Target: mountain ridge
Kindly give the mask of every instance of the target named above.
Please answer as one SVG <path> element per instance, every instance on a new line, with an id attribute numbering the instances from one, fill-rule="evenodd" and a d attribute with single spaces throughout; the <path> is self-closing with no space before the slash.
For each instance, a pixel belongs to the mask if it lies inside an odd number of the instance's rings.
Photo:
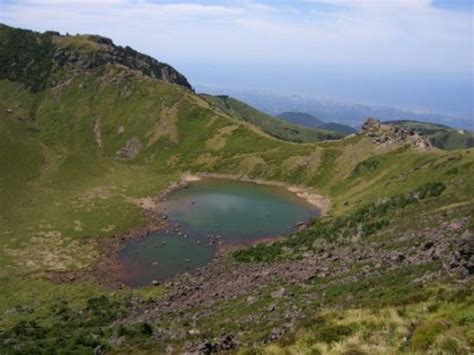
<path id="1" fill-rule="evenodd" d="M 448 151 L 416 145 L 425 140 L 404 130 L 371 120 L 364 131 L 338 140 L 300 143 L 278 139 L 251 122 L 252 107 L 227 99 L 227 109 L 219 98 L 214 105 L 182 85 L 151 77 L 117 63 L 89 67 L 67 64 L 40 79 L 48 85 L 31 87 L 35 73 L 45 73 L 41 67 L 9 71 L 10 78 L 0 79 L 0 242 L 0 353 L 193 353 L 232 352 L 272 354 L 295 353 L 377 354 L 396 353 L 470 353 L 472 348 L 474 247 L 474 149 Z M 252 246 L 226 247 L 209 266 L 182 274 L 162 284 L 154 283 L 141 289 L 122 286 L 117 279 L 117 250 L 133 238 L 140 238 L 164 226 L 162 213 L 153 202 L 167 197 L 162 194 L 180 183 L 182 177 L 209 173 L 268 182 L 322 196 L 330 202 L 326 215 L 309 220 L 287 236 Z M 15 56 L 2 56 L 8 66 L 23 63 L 32 52 L 39 63 L 51 57 L 46 47 L 17 47 Z M 90 42 L 79 37 L 79 50 L 89 51 Z M 6 53 L 0 33 L 0 53 Z"/>
<path id="2" fill-rule="evenodd" d="M 303 112 L 289 111 L 281 113 L 276 116 L 290 122 L 304 126 L 317 128 L 335 131 L 347 134 L 355 133 L 357 130 L 350 126 L 339 123 L 333 122 L 325 122 L 317 118 L 310 114 Z"/>
<path id="3" fill-rule="evenodd" d="M 282 112 L 287 111 L 301 111 L 309 113 L 325 121 L 333 121 L 355 127 L 360 127 L 364 120 L 368 117 L 377 117 L 383 120 L 391 120 L 412 119 L 429 122 L 445 124 L 457 128 L 474 130 L 472 118 L 468 117 L 465 118 L 441 113 L 427 113 L 412 111 L 408 109 L 404 109 L 385 106 L 379 106 L 367 104 L 359 104 L 334 100 L 325 99 L 304 95 L 291 94 L 268 92 L 264 92 L 256 90 L 242 90 L 227 88 L 209 87 L 200 85 L 196 85 L 198 90 L 203 91 L 203 90 L 216 95 L 226 93 L 251 105 L 271 115 L 277 115 Z"/>
<path id="4" fill-rule="evenodd" d="M 116 46 L 110 38 L 94 35 L 62 35 L 58 32 L 48 31 L 42 33 L 26 30 L 13 28 L 0 23 L 0 79 L 7 79 L 18 78 L 34 90 L 44 89 L 48 85 L 55 85 L 54 79 L 48 80 L 58 72 L 66 65 L 75 67 L 78 71 L 91 69 L 109 64 L 118 64 L 123 65 L 132 70 L 136 70 L 149 77 L 159 79 L 193 90 L 185 77 L 168 64 L 162 63 L 147 55 L 138 52 L 129 47 Z M 26 57 L 24 52 L 27 47 L 28 53 Z"/>
<path id="5" fill-rule="evenodd" d="M 332 130 L 328 130 L 323 128 L 308 128 L 301 125 L 295 125 L 257 110 L 249 105 L 227 95 L 221 95 L 213 96 L 205 94 L 200 95 L 217 108 L 237 118 L 250 123 L 261 128 L 265 132 L 280 139 L 301 143 L 315 142 L 327 140 L 341 139 L 344 135 Z"/>

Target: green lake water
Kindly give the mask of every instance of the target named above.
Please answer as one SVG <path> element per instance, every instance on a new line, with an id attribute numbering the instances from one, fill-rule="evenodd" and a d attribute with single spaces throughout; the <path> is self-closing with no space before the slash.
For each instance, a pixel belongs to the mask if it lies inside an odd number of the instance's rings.
<path id="1" fill-rule="evenodd" d="M 119 252 L 118 258 L 121 266 L 121 279 L 124 283 L 135 286 L 150 284 L 154 280 L 163 281 L 177 274 L 208 264 L 214 256 L 218 246 L 224 244 L 250 244 L 262 238 L 274 237 L 288 234 L 297 223 L 318 215 L 317 209 L 294 194 L 280 187 L 231 180 L 207 178 L 190 184 L 188 188 L 177 190 L 168 195 L 164 204 L 171 228 L 166 231 L 158 231 L 140 239 L 127 242 Z"/>

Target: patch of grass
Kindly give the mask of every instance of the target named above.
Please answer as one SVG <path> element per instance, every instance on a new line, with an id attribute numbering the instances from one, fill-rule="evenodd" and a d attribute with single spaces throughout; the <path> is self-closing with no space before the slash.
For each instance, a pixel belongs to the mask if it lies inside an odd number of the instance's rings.
<path id="1" fill-rule="evenodd" d="M 465 307 L 472 309 L 470 301 L 466 299 L 454 302 L 439 299 L 436 295 L 441 289 L 450 297 L 459 292 L 454 288 L 438 286 L 432 289 L 425 288 L 423 300 L 401 305 L 387 305 L 375 307 L 369 304 L 355 309 L 354 304 L 347 308 L 343 307 L 333 308 L 329 304 L 327 310 L 315 308 L 307 309 L 308 318 L 297 327 L 290 336 L 286 336 L 275 344 L 261 348 L 262 353 L 323 353 L 348 353 L 369 354 L 439 352 L 451 354 L 468 354 L 474 342 L 469 337 L 469 326 L 459 327 L 453 323 L 453 316 Z M 374 283 L 376 288 L 381 287 Z M 463 290 L 469 289 L 468 285 Z"/>
<path id="2" fill-rule="evenodd" d="M 10 328 L 0 333 L 0 351 L 9 352 L 14 348 L 16 353 L 54 353 L 59 349 L 66 353 L 72 353 L 91 352 L 98 348 L 104 350 L 109 348 L 107 339 L 115 333 L 119 336 L 123 336 L 121 329 L 114 330 L 113 322 L 126 313 L 125 303 L 114 301 L 103 295 L 102 296 L 88 299 L 85 307 L 77 309 L 72 309 L 66 301 L 54 304 L 51 310 L 53 321 L 49 324 L 43 324 L 38 320 L 20 321 Z M 126 337 L 135 337 L 150 336 L 152 332 L 150 325 L 139 324 L 130 327 Z"/>
<path id="3" fill-rule="evenodd" d="M 363 238 L 371 235 L 390 224 L 390 212 L 399 211 L 407 206 L 431 197 L 437 197 L 446 189 L 446 185 L 441 182 L 432 182 L 420 186 L 415 190 L 407 194 L 384 199 L 376 203 L 369 203 L 349 214 L 333 218 L 329 217 L 321 219 L 313 219 L 309 228 L 295 235 L 288 237 L 284 240 L 275 242 L 268 244 L 261 244 L 242 250 L 238 250 L 232 253 L 233 258 L 240 262 L 265 262 L 298 257 L 303 253 L 309 250 L 315 250 L 315 240 L 322 240 L 332 242 L 337 240 L 346 239 L 358 235 Z"/>
<path id="4" fill-rule="evenodd" d="M 351 174 L 351 177 L 356 177 L 368 171 L 375 170 L 379 164 L 379 160 L 373 158 L 371 159 L 365 160 L 357 164 Z"/>
<path id="5" fill-rule="evenodd" d="M 264 132 L 279 139 L 299 143 L 315 142 L 324 140 L 339 139 L 345 135 L 339 132 L 320 129 L 315 129 L 294 125 L 278 118 L 269 115 L 257 110 L 250 106 L 240 101 L 228 96 L 222 95 L 222 96 L 200 95 L 206 100 L 215 108 L 239 120 L 251 123 L 253 125 L 260 128 Z"/>
<path id="6" fill-rule="evenodd" d="M 344 325 L 326 324 L 320 325 L 322 326 L 316 325 L 313 329 L 312 335 L 315 342 L 322 342 L 332 344 L 330 343 L 338 342 L 350 335 L 353 331 L 351 327 Z"/>
<path id="7" fill-rule="evenodd" d="M 425 321 L 447 319 L 448 328 L 429 337 L 430 346 L 460 353 L 474 342 L 467 329 L 472 327 L 472 301 L 467 291 L 439 293 L 439 300 L 414 281 L 440 269 L 437 261 L 393 271 L 382 269 L 378 275 L 349 282 L 343 279 L 358 275 L 360 265 L 351 266 L 344 275 L 316 279 L 305 285 L 291 285 L 292 298 L 273 300 L 270 286 L 251 304 L 243 297 L 218 304 L 206 315 L 196 320 L 191 316 L 204 310 L 199 305 L 183 314 L 166 318 L 163 324 L 124 324 L 120 330 L 114 324 L 127 314 L 131 295 L 141 304 L 153 302 L 167 293 L 162 287 L 117 291 L 118 296 L 87 280 L 59 285 L 41 278 L 44 272 L 66 270 L 71 271 L 91 268 L 99 256 L 97 240 L 115 236 L 144 223 L 143 215 L 133 201 L 139 197 L 152 196 L 186 171 L 236 174 L 301 185 L 331 198 L 332 208 L 329 217 L 314 220 L 307 230 L 279 242 L 236 252 L 233 257 L 244 262 L 269 262 L 304 257 L 306 251 L 317 252 L 328 243 L 335 246 L 351 243 L 355 234 L 361 244 L 380 240 L 387 250 L 417 242 L 407 234 L 429 226 L 435 220 L 457 218 L 472 215 L 474 155 L 472 150 L 447 152 L 433 151 L 419 152 L 407 146 L 378 149 L 364 134 L 339 141 L 300 145 L 293 141 L 313 141 L 307 131 L 276 125 L 260 116 L 260 129 L 252 125 L 251 108 L 241 106 L 225 109 L 214 106 L 178 86 L 152 80 L 118 66 L 111 65 L 89 70 L 78 76 L 65 69 L 55 74 L 60 86 L 33 93 L 23 85 L 40 85 L 44 78 L 35 71 L 16 73 L 19 82 L 0 80 L 0 277 L 1 353 L 18 346 L 22 352 L 35 351 L 54 352 L 54 347 L 73 352 L 90 352 L 97 346 L 113 351 L 111 341 L 124 338 L 123 349 L 154 349 L 157 344 L 149 339 L 157 326 L 176 330 L 176 338 L 163 340 L 181 350 L 185 342 L 201 340 L 186 333 L 192 326 L 200 327 L 203 337 L 216 337 L 225 329 L 243 338 L 242 347 L 267 340 L 272 331 L 288 322 L 286 312 L 267 312 L 268 305 L 276 303 L 279 310 L 298 310 L 312 318 L 321 314 L 330 321 L 318 332 L 304 324 L 297 329 L 314 342 L 300 342 L 300 334 L 292 334 L 281 347 L 282 352 L 294 347 L 301 352 L 351 352 L 381 353 L 410 348 L 411 320 L 418 325 Z M 134 137 L 143 144 L 135 159 L 118 162 L 113 157 Z M 94 128 L 98 121 L 102 145 L 97 143 Z M 83 39 L 75 38 L 79 47 Z"/>
<path id="8" fill-rule="evenodd" d="M 433 343 L 437 335 L 443 332 L 449 325 L 445 322 L 441 320 L 434 320 L 430 319 L 430 320 L 425 321 L 415 327 L 411 339 L 411 344 L 414 349 L 419 350 L 427 350 Z"/>
<path id="9" fill-rule="evenodd" d="M 99 43 L 90 38 L 90 36 L 86 35 L 76 35 L 74 36 L 68 36 L 58 37 L 56 40 L 56 44 L 76 50 L 80 52 L 88 54 L 92 54 L 96 52 L 100 47 Z"/>
<path id="10" fill-rule="evenodd" d="M 466 130 L 459 130 L 443 125 L 424 122 L 416 121 L 403 120 L 401 121 L 393 121 L 390 123 L 404 126 L 412 129 L 415 131 L 420 133 L 429 138 L 433 146 L 443 149 L 453 149 L 472 148 L 474 145 L 474 133 Z"/>

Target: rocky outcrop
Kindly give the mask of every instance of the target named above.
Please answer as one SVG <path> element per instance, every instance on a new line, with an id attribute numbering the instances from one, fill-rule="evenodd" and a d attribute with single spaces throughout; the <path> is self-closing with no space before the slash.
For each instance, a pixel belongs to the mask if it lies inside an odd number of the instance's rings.
<path id="1" fill-rule="evenodd" d="M 424 149 L 431 147 L 431 143 L 429 139 L 414 131 L 408 128 L 394 125 L 383 124 L 375 118 L 369 117 L 363 125 L 361 133 L 371 137 L 374 142 L 379 145 L 387 146 L 399 144 L 408 144 Z"/>
<path id="2" fill-rule="evenodd" d="M 223 334 L 219 339 L 215 339 L 213 342 L 206 340 L 198 344 L 191 348 L 189 352 L 186 352 L 186 354 L 193 355 L 205 355 L 215 353 L 224 352 L 236 349 L 237 344 L 234 340 L 234 336 L 231 334 Z"/>
<path id="3" fill-rule="evenodd" d="M 89 46 L 93 47 L 95 50 L 87 51 L 81 51 L 74 45 L 70 44 L 70 42 L 74 43 L 74 37 L 53 35 L 52 39 L 56 46 L 53 57 L 59 67 L 68 66 L 75 66 L 82 69 L 90 69 L 109 64 L 115 64 L 122 65 L 133 70 L 139 71 L 144 75 L 154 79 L 158 79 L 193 89 L 185 77 L 169 65 L 158 61 L 150 56 L 140 53 L 129 47 L 116 46 L 111 39 L 95 35 L 82 36 L 84 41 L 89 42 Z"/>
<path id="4" fill-rule="evenodd" d="M 453 242 L 454 254 L 449 264 L 449 268 L 463 278 L 474 274 L 474 233 L 466 231 L 462 236 Z"/>
<path id="5" fill-rule="evenodd" d="M 124 147 L 117 151 L 115 155 L 115 159 L 118 160 L 131 160 L 135 158 L 138 154 L 142 146 L 142 145 L 141 141 L 136 137 L 132 137 L 134 138 L 129 139 Z"/>
<path id="6" fill-rule="evenodd" d="M 147 312 L 139 311 L 135 320 L 144 321 L 156 321 L 167 314 L 180 312 L 197 306 L 212 307 L 216 302 L 227 301 L 245 295 L 247 304 L 255 304 L 264 294 L 263 289 L 270 284 L 281 282 L 291 285 L 304 283 L 312 280 L 340 275 L 347 275 L 337 281 L 343 284 L 349 284 L 370 277 L 381 276 L 388 270 L 393 271 L 420 265 L 425 265 L 435 262 L 442 266 L 424 277 L 438 278 L 448 275 L 462 282 L 472 276 L 473 262 L 474 234 L 467 229 L 469 218 L 460 218 L 418 231 L 407 232 L 397 237 L 397 243 L 391 245 L 385 241 L 374 241 L 370 244 L 348 243 L 329 243 L 317 252 L 309 252 L 302 257 L 278 263 L 261 264 L 257 263 L 239 263 L 218 257 L 208 266 L 178 275 L 164 284 L 169 291 L 166 297 L 151 305 Z M 280 312 L 279 302 L 292 297 L 291 290 L 281 286 L 269 293 L 273 301 L 265 311 L 269 313 Z M 206 349 L 201 343 L 201 350 Z M 356 273 L 348 272 L 357 269 Z"/>
<path id="7" fill-rule="evenodd" d="M 54 74 L 62 73 L 65 68 L 82 75 L 85 71 L 105 66 L 109 64 L 122 66 L 134 71 L 137 71 L 150 78 L 157 79 L 182 86 L 192 90 L 191 86 L 185 77 L 169 65 L 158 61 L 150 56 L 138 52 L 129 47 L 116 46 L 111 39 L 94 35 L 61 35 L 57 32 L 49 31 L 42 33 L 14 28 L 0 24 L 0 79 L 6 79 L 21 82 L 34 91 L 40 91 L 49 86 L 54 86 L 58 84 Z"/>

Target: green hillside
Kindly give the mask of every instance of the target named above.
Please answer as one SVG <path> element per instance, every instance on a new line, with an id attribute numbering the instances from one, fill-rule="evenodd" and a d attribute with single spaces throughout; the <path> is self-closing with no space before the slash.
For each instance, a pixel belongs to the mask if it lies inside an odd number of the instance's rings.
<path id="1" fill-rule="evenodd" d="M 344 135 L 335 131 L 331 131 L 322 129 L 318 129 L 308 128 L 291 124 L 262 112 L 240 101 L 228 96 L 213 96 L 204 94 L 200 96 L 205 99 L 215 108 L 231 116 L 252 124 L 260 128 L 266 133 L 280 139 L 299 143 L 316 142 L 325 140 L 341 139 Z"/>
<path id="2" fill-rule="evenodd" d="M 350 126 L 334 122 L 324 122 L 310 114 L 303 112 L 284 112 L 276 116 L 284 120 L 300 126 L 309 127 L 339 132 L 345 134 L 351 134 L 356 132 L 356 129 Z"/>
<path id="3" fill-rule="evenodd" d="M 40 34 L 2 26 L 0 30 L 0 354 L 75 353 L 183 353 L 187 351 L 228 351 L 244 354 L 304 354 L 471 353 L 474 342 L 474 301 L 472 292 L 474 212 L 474 150 L 421 149 L 407 143 L 382 144 L 365 132 L 344 139 L 314 143 L 315 139 L 339 138 L 332 133 L 287 125 L 231 98 L 194 95 L 187 80 L 171 67 L 126 48 L 118 48 L 102 37 Z M 328 215 L 312 220 L 307 228 L 277 241 L 226 252 L 201 279 L 185 275 L 171 284 L 138 288 L 120 286 L 114 276 L 114 246 L 124 242 L 131 232 L 141 233 L 160 224 L 154 215 L 140 207 L 140 199 L 153 197 L 187 172 L 228 174 L 301 186 L 330 200 Z"/>
<path id="4" fill-rule="evenodd" d="M 459 130 L 443 125 L 436 124 L 418 121 L 401 120 L 399 121 L 388 121 L 384 123 L 400 125 L 413 129 L 415 131 L 419 132 L 428 137 L 434 146 L 443 149 L 457 149 L 470 148 L 474 147 L 474 133 L 466 130 Z"/>

